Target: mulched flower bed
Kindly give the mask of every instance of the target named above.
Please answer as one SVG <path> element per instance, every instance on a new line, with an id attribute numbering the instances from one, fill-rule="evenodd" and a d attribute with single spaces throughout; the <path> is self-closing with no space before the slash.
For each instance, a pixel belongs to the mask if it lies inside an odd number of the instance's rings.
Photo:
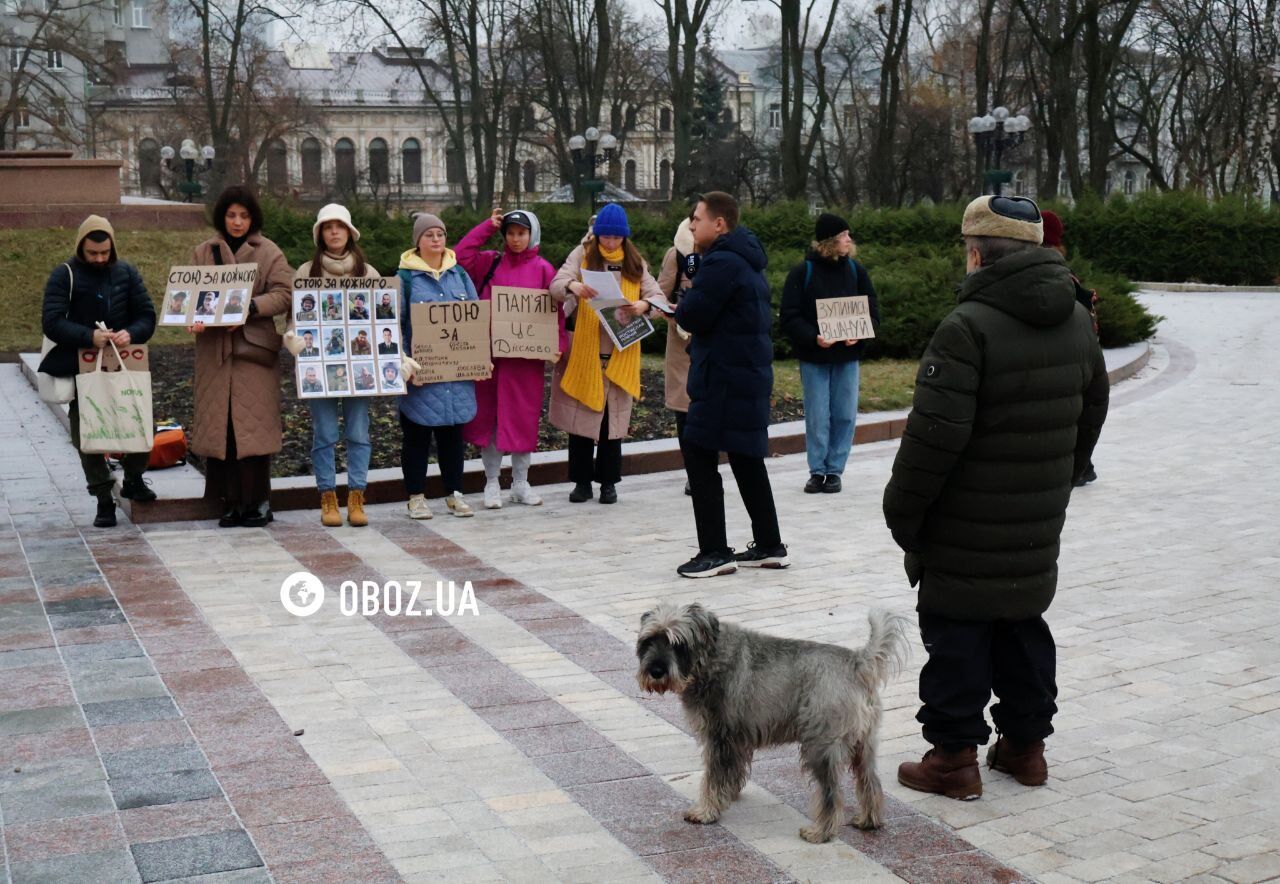
<path id="1" fill-rule="evenodd" d="M 152 346 L 150 359 L 155 421 L 175 420 L 190 432 L 193 426 L 193 399 L 194 348 L 189 346 Z M 283 450 L 272 459 L 273 477 L 311 475 L 310 451 L 312 434 L 309 410 L 296 394 L 293 356 L 282 352 L 282 396 Z M 642 372 L 642 398 L 633 408 L 630 441 L 648 440 L 674 437 L 675 417 L 663 404 L 663 372 L 645 368 Z M 401 438 L 395 397 L 374 397 L 370 407 L 371 469 L 399 467 Z M 546 421 L 545 407 L 549 399 L 550 374 L 548 370 L 543 418 L 540 424 L 538 451 L 557 450 L 567 447 L 567 435 Z M 774 398 L 773 418 L 776 423 L 804 418 L 801 399 L 786 396 Z M 337 470 L 344 471 L 343 447 L 339 443 Z M 478 457 L 480 453 L 469 446 L 468 457 Z M 203 468 L 198 459 L 192 459 L 197 468 Z"/>

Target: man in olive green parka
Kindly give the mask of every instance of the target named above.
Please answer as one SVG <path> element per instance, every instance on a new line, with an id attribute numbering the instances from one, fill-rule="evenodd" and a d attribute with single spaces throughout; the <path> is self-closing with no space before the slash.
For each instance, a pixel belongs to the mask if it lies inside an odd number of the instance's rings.
<path id="1" fill-rule="evenodd" d="M 933 749 L 920 761 L 901 764 L 898 780 L 911 788 L 964 799 L 979 797 L 982 787 L 975 748 L 990 738 L 983 712 L 993 690 L 999 701 L 990 711 L 1000 737 L 988 753 L 988 764 L 1028 785 L 1041 785 L 1048 776 L 1042 749 L 1056 711 L 1056 647 L 1043 617 L 1056 591 L 1059 544 L 1073 482 L 1086 468 L 1106 414 L 1109 389 L 1104 359 L 1087 310 L 1077 305 L 1071 276 L 1060 254 L 1042 247 L 1042 219 L 1036 204 L 1030 199 L 984 196 L 969 204 L 962 223 L 969 273 L 959 291 L 959 304 L 939 325 L 919 365 L 913 405 L 882 503 L 886 522 L 904 554 L 908 579 L 919 588 L 917 611 L 929 659 L 921 671 L 919 720 Z"/>

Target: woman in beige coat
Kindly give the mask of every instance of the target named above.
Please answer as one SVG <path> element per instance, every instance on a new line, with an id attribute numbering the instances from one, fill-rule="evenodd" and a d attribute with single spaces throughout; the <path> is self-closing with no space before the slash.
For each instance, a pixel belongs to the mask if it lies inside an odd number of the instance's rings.
<path id="1" fill-rule="evenodd" d="M 687 388 L 690 360 L 688 349 L 691 335 L 677 326 L 674 318 L 668 317 L 664 361 L 665 407 L 675 413 L 678 441 L 683 434 L 684 425 L 690 402 Z M 657 281 L 660 289 L 672 305 L 678 304 L 681 295 L 692 283 L 700 260 L 689 227 L 690 222 L 687 218 L 681 221 L 673 240 L 673 245 L 665 254 Z M 685 495 L 691 494 L 690 484 L 685 482 Z"/>
<path id="2" fill-rule="evenodd" d="M 549 422 L 569 434 L 569 477 L 576 485 L 570 495 L 571 502 L 583 502 L 594 497 L 592 481 L 601 484 L 600 503 L 609 504 L 617 502 L 616 483 L 621 479 L 621 441 L 628 433 L 633 400 L 640 395 L 640 348 L 638 344 L 616 353 L 608 333 L 589 308 L 578 312 L 569 351 L 562 356 L 553 375 Z M 613 271 L 625 298 L 633 303 L 621 308 L 633 315 L 644 315 L 666 300 L 636 247 L 629 240 L 629 223 L 621 206 L 609 203 L 597 214 L 592 235 L 571 253 L 552 281 L 549 291 L 554 299 L 565 304 L 565 316 L 573 315 L 580 299 L 589 300 L 598 293 L 581 281 L 581 269 Z"/>
<path id="3" fill-rule="evenodd" d="M 280 351 L 282 340 L 272 318 L 286 313 L 290 306 L 293 273 L 279 247 L 260 233 L 264 216 L 256 198 L 246 186 L 226 187 L 214 207 L 213 222 L 219 234 L 195 247 L 194 265 L 257 264 L 257 273 L 244 325 L 206 328 L 201 321 L 188 328 L 196 336 L 195 395 L 195 423 L 190 450 L 206 459 L 206 498 L 221 500 L 223 511 L 219 527 L 262 527 L 272 520 L 270 508 L 270 456 L 282 448 L 280 409 Z"/>

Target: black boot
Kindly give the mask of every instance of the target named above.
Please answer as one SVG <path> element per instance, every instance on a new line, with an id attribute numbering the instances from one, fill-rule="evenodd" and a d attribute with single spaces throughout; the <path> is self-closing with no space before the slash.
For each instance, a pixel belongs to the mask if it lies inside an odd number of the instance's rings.
<path id="1" fill-rule="evenodd" d="M 274 520 L 270 507 L 269 501 L 264 501 L 257 504 L 252 505 L 243 512 L 240 524 L 244 527 L 264 527 Z"/>
<path id="2" fill-rule="evenodd" d="M 234 504 L 229 503 L 225 505 L 223 513 L 218 522 L 219 528 L 231 528 L 240 526 L 242 521 L 242 515 L 238 506 Z"/>
<path id="3" fill-rule="evenodd" d="M 97 496 L 97 512 L 93 523 L 94 527 L 104 528 L 109 527 L 115 527 L 117 524 L 117 519 L 115 513 L 115 501 L 109 493 Z"/>
<path id="4" fill-rule="evenodd" d="M 591 483 L 578 482 L 570 493 L 569 498 L 572 503 L 584 502 L 592 499 L 594 495 L 593 489 Z"/>
<path id="5" fill-rule="evenodd" d="M 601 487 L 599 501 L 602 504 L 612 504 L 616 503 L 618 498 L 615 484 L 602 484 Z"/>
<path id="6" fill-rule="evenodd" d="M 151 502 L 157 499 L 157 495 L 148 487 L 149 481 L 142 476 L 131 478 L 126 478 L 122 484 L 121 497 L 138 502 Z"/>

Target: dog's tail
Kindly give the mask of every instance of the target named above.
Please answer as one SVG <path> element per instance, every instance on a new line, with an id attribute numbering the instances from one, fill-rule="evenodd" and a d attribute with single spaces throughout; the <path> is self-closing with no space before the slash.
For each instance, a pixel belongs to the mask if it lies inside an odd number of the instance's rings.
<path id="1" fill-rule="evenodd" d="M 875 690 L 886 685 L 892 677 L 900 672 L 909 655 L 907 632 L 909 621 L 906 617 L 883 609 L 876 608 L 869 611 L 868 616 L 870 634 L 866 644 L 859 653 L 859 675 L 867 680 L 869 688 Z"/>

